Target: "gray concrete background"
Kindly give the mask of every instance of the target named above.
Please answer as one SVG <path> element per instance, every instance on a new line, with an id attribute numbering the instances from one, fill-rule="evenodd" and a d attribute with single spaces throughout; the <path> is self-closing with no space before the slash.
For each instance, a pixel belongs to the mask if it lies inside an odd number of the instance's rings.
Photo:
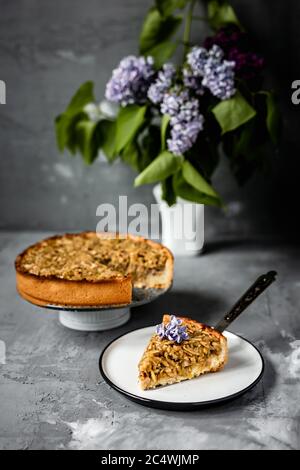
<path id="1" fill-rule="evenodd" d="M 84 0 L 54 0 L 42 2 L 38 0 L 0 0 L 0 78 L 7 83 L 7 105 L 0 105 L 0 229 L 44 229 L 55 230 L 94 229 L 97 221 L 95 214 L 97 205 L 104 202 L 116 202 L 119 194 L 127 194 L 130 202 L 153 202 L 151 187 L 132 189 L 134 173 L 120 163 L 113 167 L 97 161 L 92 167 L 86 167 L 78 157 L 72 159 L 69 155 L 60 155 L 56 149 L 53 125 L 53 118 L 63 110 L 73 92 L 84 80 L 91 79 L 95 81 L 97 99 L 102 99 L 105 84 L 113 68 L 123 55 L 137 51 L 137 40 L 143 17 L 152 1 L 148 0 Z M 299 140 L 298 123 L 300 111 L 290 103 L 290 82 L 298 78 L 300 37 L 298 26 L 300 5 L 296 0 L 273 1 L 269 0 L 234 0 L 234 4 L 242 20 L 255 39 L 268 61 L 269 79 L 280 91 L 286 130 L 280 156 L 274 156 L 274 168 L 269 176 L 256 176 L 246 188 L 239 190 L 225 166 L 216 174 L 215 183 L 230 208 L 226 215 L 218 210 L 208 208 L 206 212 L 206 228 L 211 236 L 224 234 L 249 235 L 295 233 L 294 220 L 286 209 L 298 208 Z M 197 22 L 193 35 L 200 38 L 205 35 Z"/>

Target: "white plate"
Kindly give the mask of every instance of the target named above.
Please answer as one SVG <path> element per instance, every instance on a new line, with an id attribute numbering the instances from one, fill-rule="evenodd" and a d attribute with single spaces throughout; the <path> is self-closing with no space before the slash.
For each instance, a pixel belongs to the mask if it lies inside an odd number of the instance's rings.
<path id="1" fill-rule="evenodd" d="M 229 400 L 241 395 L 256 385 L 263 375 L 264 363 L 261 354 L 255 346 L 247 340 L 230 332 L 223 332 L 228 341 L 229 353 L 229 360 L 223 370 L 216 373 L 207 374 L 194 379 L 148 391 L 141 391 L 138 382 L 138 364 L 151 336 L 155 330 L 155 327 L 148 327 L 132 331 L 114 340 L 105 348 L 100 357 L 99 365 L 101 374 L 109 385 L 132 400 L 147 406 L 165 409 L 180 410 L 193 409 Z"/>

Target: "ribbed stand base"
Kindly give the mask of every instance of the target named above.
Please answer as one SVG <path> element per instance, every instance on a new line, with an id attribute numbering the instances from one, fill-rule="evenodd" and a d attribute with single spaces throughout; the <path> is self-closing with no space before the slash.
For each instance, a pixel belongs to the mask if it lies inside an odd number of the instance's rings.
<path id="1" fill-rule="evenodd" d="M 59 311 L 59 320 L 61 324 L 70 329 L 82 331 L 101 331 L 115 328 L 124 324 L 130 319 L 130 310 L 127 306 L 123 308 L 120 308 L 108 310 L 90 311 Z"/>

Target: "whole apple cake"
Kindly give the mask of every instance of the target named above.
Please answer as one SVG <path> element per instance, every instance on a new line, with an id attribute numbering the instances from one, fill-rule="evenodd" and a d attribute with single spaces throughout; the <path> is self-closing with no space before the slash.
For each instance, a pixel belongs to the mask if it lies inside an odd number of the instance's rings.
<path id="1" fill-rule="evenodd" d="M 17 257 L 15 262 L 17 289 L 20 295 L 25 299 L 37 305 L 51 305 L 80 307 L 112 305 L 125 305 L 131 303 L 133 287 L 146 288 L 167 288 L 171 285 L 173 277 L 173 257 L 169 250 L 160 244 L 140 237 L 129 235 L 114 235 L 106 233 L 84 232 L 77 234 L 67 234 L 60 236 L 55 236 L 41 241 L 29 247 Z"/>

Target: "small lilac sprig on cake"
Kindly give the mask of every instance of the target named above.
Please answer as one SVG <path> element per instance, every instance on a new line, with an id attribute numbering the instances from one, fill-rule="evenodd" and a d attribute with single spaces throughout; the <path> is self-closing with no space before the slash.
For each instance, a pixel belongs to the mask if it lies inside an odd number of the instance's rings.
<path id="1" fill-rule="evenodd" d="M 164 323 L 157 325 L 156 330 L 157 335 L 162 339 L 166 339 L 180 343 L 185 340 L 189 339 L 189 336 L 187 332 L 187 327 L 182 325 L 182 320 L 172 314 L 170 322 L 165 325 Z"/>

